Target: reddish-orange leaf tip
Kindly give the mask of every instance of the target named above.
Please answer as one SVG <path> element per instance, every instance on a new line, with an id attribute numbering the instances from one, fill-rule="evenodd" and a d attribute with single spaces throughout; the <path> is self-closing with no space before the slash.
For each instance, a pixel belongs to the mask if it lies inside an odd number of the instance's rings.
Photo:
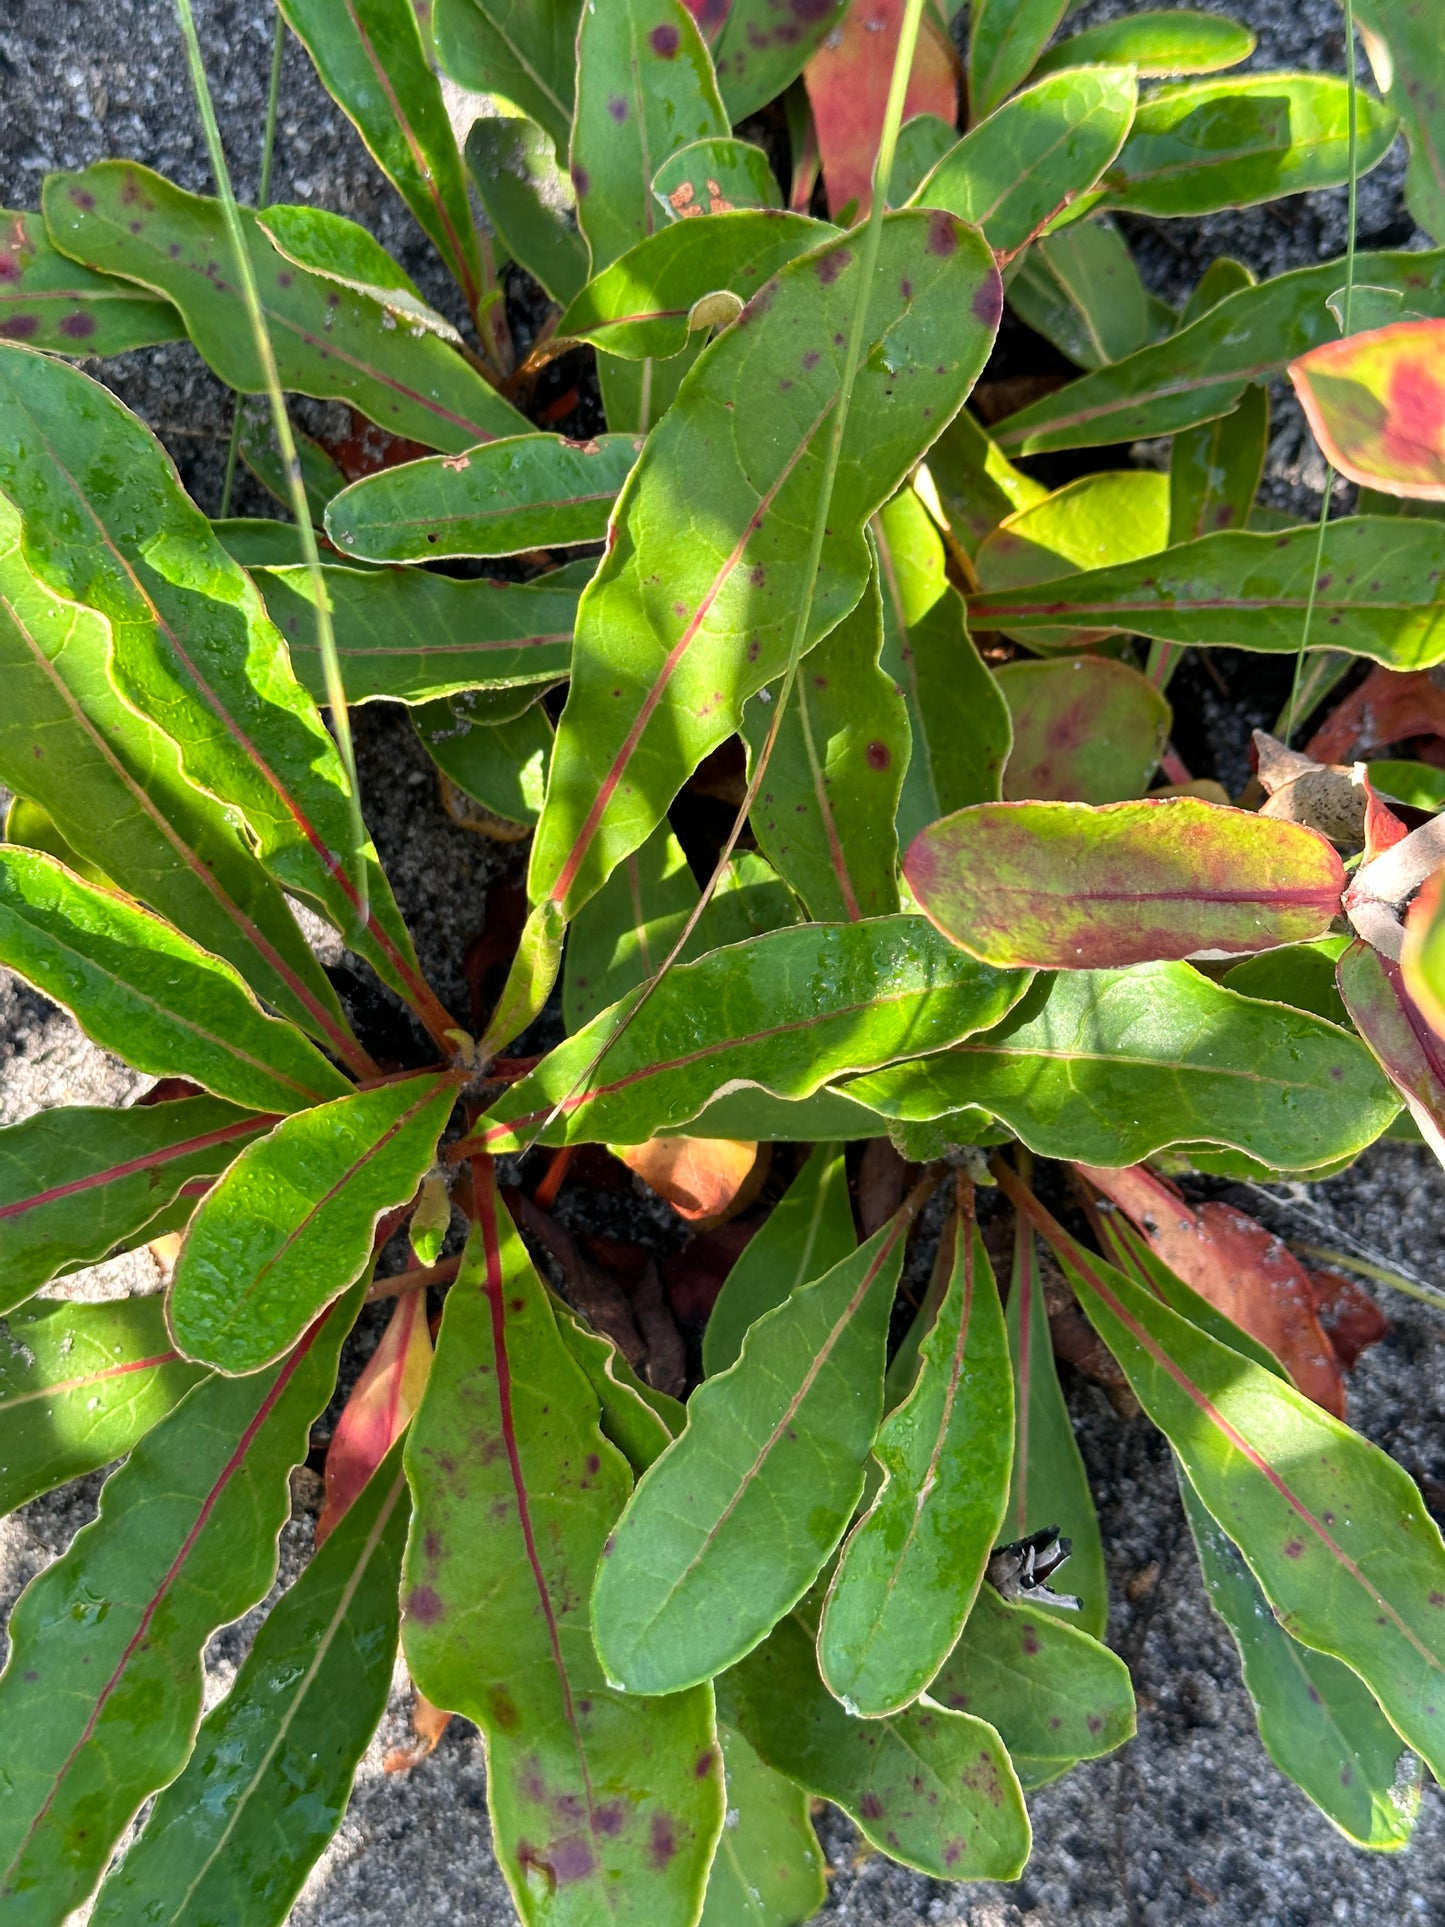
<path id="1" fill-rule="evenodd" d="M 1321 345 L 1291 363 L 1288 370 L 1312 429 L 1327 459 L 1350 480 L 1391 494 L 1422 499 L 1445 500 L 1445 319 L 1411 319 Z"/>

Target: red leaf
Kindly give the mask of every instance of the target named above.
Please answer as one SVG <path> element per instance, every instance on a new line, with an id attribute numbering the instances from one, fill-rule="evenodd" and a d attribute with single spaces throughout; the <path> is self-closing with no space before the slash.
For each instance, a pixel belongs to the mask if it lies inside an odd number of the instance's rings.
<path id="1" fill-rule="evenodd" d="M 1344 1370 L 1351 1370 L 1361 1352 L 1381 1339 L 1388 1329 L 1388 1321 L 1378 1305 L 1360 1285 L 1340 1272 L 1330 1269 L 1316 1269 L 1308 1273 L 1319 1320 Z"/>
<path id="2" fill-rule="evenodd" d="M 1324 343 L 1289 364 L 1288 371 L 1320 447 L 1334 467 L 1354 482 L 1399 496 L 1445 501 L 1445 320 L 1416 318 Z"/>
<path id="3" fill-rule="evenodd" d="M 453 1716 L 437 1707 L 414 1687 L 414 1698 L 410 1722 L 417 1742 L 412 1746 L 389 1749 L 383 1758 L 382 1769 L 387 1775 L 411 1771 L 432 1753 Z"/>
<path id="4" fill-rule="evenodd" d="M 426 1318 L 425 1291 L 415 1289 L 398 1300 L 385 1333 L 353 1389 L 333 1434 L 325 1465 L 326 1498 L 314 1533 L 318 1548 L 343 1517 L 420 1404 L 433 1352 Z"/>
<path id="5" fill-rule="evenodd" d="M 1335 708 L 1306 746 L 1306 755 L 1323 763 L 1343 763 L 1372 750 L 1380 749 L 1420 736 L 1445 737 L 1445 691 L 1437 686 L 1427 671 L 1397 672 L 1378 666 Z"/>
<path id="6" fill-rule="evenodd" d="M 1336 968 L 1338 985 L 1352 1021 L 1403 1098 L 1418 1128 L 1437 1156 L 1445 1164 L 1445 1045 L 1409 992 L 1401 966 L 1358 938 L 1341 956 Z"/>
<path id="7" fill-rule="evenodd" d="M 688 1221 L 706 1225 L 715 1223 L 749 1203 L 748 1185 L 758 1163 L 758 1143 L 720 1139 L 702 1139 L 680 1136 L 654 1138 L 638 1145 L 613 1146 L 613 1154 Z"/>
<path id="8" fill-rule="evenodd" d="M 703 1327 L 732 1267 L 764 1219 L 752 1216 L 733 1220 L 691 1239 L 682 1251 L 666 1261 L 662 1269 L 668 1298 L 676 1316 L 684 1325 Z"/>
<path id="9" fill-rule="evenodd" d="M 829 210 L 834 217 L 851 202 L 856 202 L 856 220 L 865 218 L 871 205 L 872 177 L 906 0 L 855 0 L 841 26 L 829 34 L 804 71 L 822 163 Z M 922 112 L 937 115 L 953 125 L 958 117 L 956 57 L 942 26 L 925 11 L 903 108 L 904 121 Z"/>
<path id="10" fill-rule="evenodd" d="M 1211 1201 L 1194 1210 L 1175 1189 L 1142 1166 L 1119 1170 L 1077 1165 L 1085 1179 L 1126 1213 L 1176 1276 L 1275 1353 L 1300 1391 L 1339 1418 L 1344 1414 L 1344 1389 L 1337 1358 L 1318 1320 L 1309 1275 L 1283 1242 L 1252 1217 L 1226 1204 Z"/>

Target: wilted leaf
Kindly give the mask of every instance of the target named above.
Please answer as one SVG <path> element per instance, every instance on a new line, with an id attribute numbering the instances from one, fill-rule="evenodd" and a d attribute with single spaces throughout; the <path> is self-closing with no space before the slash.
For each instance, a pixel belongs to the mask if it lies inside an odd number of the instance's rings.
<path id="1" fill-rule="evenodd" d="M 0 1682 L 0 1716 L 7 1734 L 5 1799 L 0 1804 L 0 1895 L 30 1919 L 58 1921 L 88 1898 L 126 1827 L 147 1795 L 174 1779 L 190 1753 L 202 1699 L 204 1646 L 215 1629 L 241 1616 L 265 1595 L 277 1570 L 277 1536 L 290 1511 L 289 1470 L 305 1456 L 310 1425 L 326 1404 L 334 1382 L 337 1353 L 355 1310 L 355 1301 L 335 1307 L 276 1369 L 243 1379 L 205 1378 L 139 1442 L 102 1492 L 100 1516 L 26 1589 L 9 1620 L 10 1658 Z"/>
<path id="2" fill-rule="evenodd" d="M 625 1461 L 598 1429 L 595 1399 L 559 1335 L 543 1288 L 495 1197 L 489 1171 L 478 1166 L 478 1220 L 461 1274 L 448 1296 L 426 1398 L 411 1428 L 406 1457 L 415 1510 L 403 1589 L 405 1653 L 415 1680 L 433 1702 L 477 1721 L 487 1738 L 489 1804 L 497 1855 L 524 1920 L 570 1927 L 597 1919 L 599 1907 L 622 1927 L 683 1927 L 695 1917 L 724 1811 L 710 1689 L 641 1701 L 608 1684 L 594 1650 L 587 1619 L 587 1599 L 605 1541 L 630 1484 Z"/>
<path id="3" fill-rule="evenodd" d="M 313 1559 L 266 1619 L 227 1696 L 202 1723 L 184 1770 L 158 1799 L 144 1830 L 103 1885 L 91 1917 L 98 1927 L 119 1927 L 138 1918 L 171 1922 L 196 1917 L 225 1920 L 229 1927 L 265 1927 L 286 1916 L 308 1873 L 343 1819 L 357 1765 L 385 1709 L 395 1655 L 399 1615 L 397 1588 L 410 1511 L 399 1451 L 377 1472 L 328 1550 Z"/>
<path id="4" fill-rule="evenodd" d="M 602 1043 L 612 1035 L 633 1000 L 626 999 L 559 1046 L 495 1105 L 477 1129 L 488 1150 L 506 1150 L 531 1139 L 556 1105 L 560 1113 L 535 1139 L 544 1144 L 579 1142 L 633 1143 L 686 1125 L 720 1092 L 750 1085 L 780 1097 L 806 1097 L 846 1070 L 884 1063 L 905 1050 L 934 1049 L 995 1021 L 1021 996 L 1027 978 L 982 967 L 932 931 L 923 918 L 899 916 L 855 924 L 807 925 L 781 930 L 672 970 L 605 1058 L 594 1079 L 576 1088 Z"/>
<path id="5" fill-rule="evenodd" d="M 684 1220 L 711 1223 L 728 1214 L 757 1164 L 757 1143 L 719 1138 L 676 1136 L 654 1138 L 638 1145 L 619 1145 L 614 1154 L 653 1190 L 668 1201 Z"/>
<path id="6" fill-rule="evenodd" d="M 526 434 L 474 449 L 463 455 L 428 458 L 358 481 L 332 500 L 327 512 L 327 534 L 341 553 L 374 561 L 409 562 L 508 554 L 601 540 L 618 490 L 637 458 L 638 442 L 632 435 L 606 435 L 583 444 L 552 435 Z"/>
<path id="7" fill-rule="evenodd" d="M 0 1132 L 0 1310 L 16 1304 L 51 1279 L 143 1241 L 146 1226 L 192 1182 L 221 1172 L 247 1140 L 277 1123 L 276 1115 L 257 1115 L 205 1096 L 125 1109 L 55 1106 Z"/>
<path id="8" fill-rule="evenodd" d="M 82 267 L 58 252 L 50 241 L 39 213 L 0 209 L 0 338 L 70 356 L 108 356 L 184 337 L 184 323 L 169 302 L 141 296 L 129 282 Z"/>
<path id="9" fill-rule="evenodd" d="M 467 198 L 466 181 L 440 85 L 425 52 L 412 0 L 348 0 L 341 8 L 321 0 L 277 0 L 289 24 L 308 50 L 328 91 L 356 125 L 374 158 L 405 200 L 460 285 L 469 307 L 475 314 L 482 294 L 481 265 Z"/>
<path id="10" fill-rule="evenodd" d="M 1030 1846 L 1029 1825 L 1016 1775 L 995 1729 L 971 1714 L 949 1711 L 926 1699 L 886 1719 L 868 1720 L 852 1716 L 821 1684 L 813 1648 L 812 1629 L 799 1612 L 782 1620 L 768 1639 L 720 1683 L 721 1703 L 765 1761 L 799 1785 L 841 1807 L 866 1839 L 890 1858 L 941 1879 L 1013 1879 L 1023 1868 Z"/>
<path id="11" fill-rule="evenodd" d="M 947 152 L 911 197 L 918 204 L 942 208 L 981 227 L 994 251 L 1009 257 L 1025 247 L 1052 217 L 1093 186 L 1118 152 L 1133 118 L 1137 95 L 1136 79 L 1130 71 L 1102 68 L 1071 72 L 1031 87 L 1001 105 Z"/>
<path id="12" fill-rule="evenodd" d="M 878 662 L 884 637 L 877 572 L 852 612 L 813 648 L 801 667 L 749 820 L 761 847 L 816 920 L 886 916 L 898 910 L 896 817 L 901 785 L 910 754 L 910 727 L 901 690 Z M 742 729 L 753 773 L 768 737 L 781 685 L 773 684 L 745 706 Z"/>
<path id="13" fill-rule="evenodd" d="M 1047 662 L 1006 663 L 995 675 L 1012 712 L 1013 744 L 1002 782 L 1006 800 L 1038 799 L 1102 804 L 1141 796 L 1152 778 L 1167 739 L 1171 713 L 1167 701 L 1139 671 L 1108 657 L 1073 657 Z"/>
<path id="14" fill-rule="evenodd" d="M 868 1512 L 848 1537 L 828 1591 L 819 1632 L 819 1668 L 829 1689 L 854 1712 L 874 1717 L 898 1711 L 926 1690 L 958 1639 L 1004 1521 L 1013 1443 L 1013 1394 L 1003 1314 L 982 1240 L 969 1213 L 950 1226 L 952 1261 L 947 1290 L 931 1330 L 922 1342 L 919 1369 L 906 1401 L 886 1417 L 873 1451 L 885 1479 Z"/>
<path id="15" fill-rule="evenodd" d="M 1400 965 L 1357 938 L 1341 956 L 1337 968 L 1339 989 L 1353 1022 L 1404 1101 L 1418 1129 L 1441 1162 L 1445 1164 L 1445 1045 L 1411 996 Z"/>
<path id="16" fill-rule="evenodd" d="M 828 34 L 803 70 L 820 156 L 829 211 L 836 220 L 850 207 L 854 221 L 865 219 L 872 203 L 873 175 L 905 10 L 905 0 L 853 0 L 836 31 Z M 902 110 L 904 121 L 923 113 L 937 115 L 950 125 L 957 119 L 956 56 L 941 21 L 926 8 L 922 14 Z"/>
<path id="17" fill-rule="evenodd" d="M 940 930 L 996 965 L 1086 970 L 1185 957 L 1201 951 L 1244 953 L 1323 935 L 1338 912 L 1345 876 L 1338 856 L 1327 842 L 1310 830 L 1186 797 L 1092 806 L 1074 803 L 992 803 L 961 810 L 918 836 L 905 857 L 904 872 L 918 902 Z"/>
<path id="18" fill-rule="evenodd" d="M 346 1097 L 284 1121 L 269 1137 L 241 1154 L 197 1210 L 172 1283 L 169 1318 L 176 1342 L 185 1353 L 233 1374 L 253 1372 L 292 1346 L 316 1313 L 359 1276 L 371 1252 L 374 1229 L 384 1210 L 409 1201 L 434 1157 L 437 1139 L 457 1096 L 458 1078 L 447 1074 L 414 1077 Z"/>
<path id="19" fill-rule="evenodd" d="M 1267 379 L 1310 348 L 1338 337 L 1337 325 L 1325 302 L 1343 279 L 1341 262 L 1293 271 L 1226 297 L 1193 324 L 1113 365 L 1089 374 L 1011 416 L 998 430 L 997 439 L 1007 454 L 1028 454 L 1070 447 L 1105 446 L 1173 432 L 1212 419 L 1233 407 L 1246 383 Z M 1363 253 L 1356 258 L 1356 279 L 1401 287 L 1412 309 L 1445 314 L 1445 250 L 1425 254 Z"/>
<path id="20" fill-rule="evenodd" d="M 1233 1205 L 1213 1200 L 1192 1208 L 1174 1188 L 1142 1167 L 1115 1171 L 1081 1164 L 1083 1178 L 1129 1215 L 1167 1268 L 1241 1328 L 1259 1340 L 1283 1364 L 1297 1388 L 1336 1417 L 1344 1416 L 1345 1396 L 1339 1364 L 1318 1320 L 1308 1273 L 1279 1237 Z"/>
<path id="21" fill-rule="evenodd" d="M 1110 1166 L 1133 1164 L 1174 1143 L 1211 1142 L 1246 1150 L 1277 1171 L 1306 1171 L 1364 1148 L 1390 1123 L 1395 1103 L 1377 1064 L 1356 1037 L 1301 1011 L 1237 996 L 1182 963 L 1115 971 L 1063 972 L 1038 982 L 1000 1027 L 948 1049 L 850 1081 L 842 1091 L 886 1115 L 912 1120 L 941 1117 L 975 1104 L 1000 1118 L 1036 1153 Z"/>
<path id="22" fill-rule="evenodd" d="M 316 1523 L 315 1540 L 318 1549 L 347 1516 L 420 1405 L 432 1358 L 425 1290 L 414 1290 L 399 1296 L 386 1329 L 348 1397 L 333 1432 L 325 1463 L 325 1502 Z"/>
<path id="23" fill-rule="evenodd" d="M 864 1486 L 864 1464 L 882 1413 L 884 1345 L 910 1214 L 900 1214 L 856 1252 L 752 1325 L 736 1364 L 692 1393 L 684 1432 L 645 1475 L 614 1531 L 593 1598 L 593 1630 L 604 1666 L 632 1692 L 663 1693 L 707 1679 L 753 1649 L 806 1592 L 845 1531 Z"/>
<path id="24" fill-rule="evenodd" d="M 786 265 L 702 356 L 684 395 L 654 431 L 618 503 L 612 546 L 580 605 L 571 689 L 559 732 L 560 752 L 530 864 L 530 892 L 574 914 L 626 854 L 645 840 L 692 769 L 736 728 L 743 701 L 786 668 L 799 596 L 811 595 L 808 648 L 855 606 L 869 573 L 864 524 L 964 399 L 992 340 L 997 317 L 997 275 L 982 241 L 944 215 L 919 210 L 886 217 L 865 337 L 869 346 L 852 393 L 821 573 L 815 588 L 794 530 L 814 512 L 855 297 L 856 240 L 838 241 Z M 767 392 L 775 403 L 734 413 L 735 396 Z M 715 458 L 700 467 L 695 448 L 710 440 Z M 685 528 L 676 519 L 679 494 L 689 502 Z"/>
<path id="25" fill-rule="evenodd" d="M 288 262 L 259 229 L 253 212 L 241 209 L 250 256 L 283 388 L 352 403 L 383 428 L 433 447 L 454 450 L 518 432 L 523 420 L 461 357 L 433 334 L 398 328 L 383 302 Z M 54 243 L 77 260 L 126 277 L 175 301 L 192 340 L 221 380 L 244 393 L 261 393 L 265 379 L 245 316 L 220 201 L 187 193 L 151 170 L 127 161 L 103 161 L 79 173 L 49 175 L 43 192 L 47 226 Z"/>
<path id="26" fill-rule="evenodd" d="M 293 1112 L 350 1090 L 350 1085 L 291 1024 L 266 1015 L 231 967 L 117 893 L 84 883 L 51 858 L 9 846 L 0 848 L 0 961 L 72 1012 L 88 1037 L 150 1075 L 189 1077 L 213 1093 L 255 1111 Z"/>
<path id="27" fill-rule="evenodd" d="M 0 1515 L 42 1494 L 124 1456 L 204 1374 L 175 1352 L 166 1329 L 162 1297 L 155 1295 L 99 1304 L 45 1304 L 9 1313 L 0 1330 Z"/>

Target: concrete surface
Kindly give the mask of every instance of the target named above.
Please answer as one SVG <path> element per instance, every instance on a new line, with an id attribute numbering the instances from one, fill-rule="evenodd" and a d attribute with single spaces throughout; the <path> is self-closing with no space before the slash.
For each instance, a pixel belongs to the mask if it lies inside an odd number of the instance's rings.
<path id="1" fill-rule="evenodd" d="M 1031 1801 L 1037 1842 L 1026 1878 L 1009 1888 L 943 1886 L 860 1854 L 850 1827 L 834 1814 L 820 1822 L 832 1870 L 829 1918 L 873 1927 L 928 1920 L 991 1927 L 1301 1927 L 1445 1920 L 1445 1828 L 1437 1789 L 1427 1789 L 1414 1850 L 1386 1858 L 1351 1850 L 1269 1764 L 1256 1737 L 1231 1641 L 1204 1601 L 1162 1441 L 1143 1420 L 1123 1425 L 1092 1387 L 1073 1386 L 1071 1399 L 1108 1546 L 1114 1606 L 1110 1638 L 1135 1669 L 1140 1737 L 1111 1760 L 1079 1771 Z M 137 157 L 196 189 L 209 184 L 168 0 L 12 0 L 0 16 L 0 203 L 34 207 L 44 171 L 115 153 Z M 482 1752 L 476 1733 L 455 1722 L 430 1760 L 409 1775 L 383 1776 L 382 1751 L 405 1739 L 406 1700 L 399 1692 L 363 1765 L 349 1817 L 292 1915 L 304 1927 L 503 1927 L 513 1916 L 489 1850 Z M 491 848 L 445 821 L 409 731 L 394 714 L 365 710 L 359 731 L 368 814 L 428 967 L 460 1005 L 459 949 L 480 923 L 486 889 L 502 867 Z M 1340 1179 L 1269 1207 L 1278 1225 L 1332 1242 L 1351 1237 L 1383 1258 L 1445 1280 L 1441 1174 L 1424 1151 L 1385 1145 Z M 287 55 L 274 197 L 318 200 L 365 221 L 404 258 L 432 300 L 447 302 L 446 281 L 293 44 Z M 1360 1365 L 1351 1388 L 1353 1420 L 1437 1494 L 1445 1487 L 1445 1323 L 1409 1300 L 1388 1296 L 1392 1332 Z M 63 1102 L 125 1102 L 143 1082 L 89 1046 L 68 1019 L 13 980 L 0 980 L 0 1119 Z M 1342 193 L 1165 229 L 1135 224 L 1145 270 L 1160 291 L 1179 296 L 1216 252 L 1236 253 L 1266 275 L 1340 249 Z M 203 506 L 217 504 L 230 402 L 188 347 L 171 347 L 109 364 L 102 373 L 163 437 Z M 261 0 L 203 0 L 199 12 L 232 163 L 241 191 L 255 178 L 271 35 Z M 0 1605 L 8 1602 L 94 1512 L 99 1476 L 0 1522 Z M 1343 42 L 1334 0 L 1245 0 L 1233 8 L 1261 33 L 1260 65 L 1339 66 Z M 1270 461 L 1270 492 L 1308 512 L 1323 475 L 1291 409 L 1280 410 Z M 1361 245 L 1405 245 L 1398 153 L 1361 188 Z M 65 1285 L 88 1296 L 160 1286 L 156 1265 L 139 1253 Z M 1249 713 L 1274 699 L 1268 691 L 1210 711 L 1220 765 L 1237 762 Z M 210 1697 L 222 1694 L 261 1617 L 260 1609 L 216 1639 L 208 1656 Z M 315 1480 L 298 1475 L 298 1512 L 282 1539 L 282 1583 L 295 1573 L 309 1546 Z M 376 1335 L 373 1318 L 352 1346 L 351 1373 Z M 237 506 L 261 511 L 264 499 L 247 484 Z M 1106 0 L 1077 22 L 1127 10 Z"/>

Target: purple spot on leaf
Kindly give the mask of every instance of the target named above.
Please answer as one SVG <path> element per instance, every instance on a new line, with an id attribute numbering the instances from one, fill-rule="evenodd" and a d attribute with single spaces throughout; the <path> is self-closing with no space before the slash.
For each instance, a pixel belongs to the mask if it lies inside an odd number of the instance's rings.
<path id="1" fill-rule="evenodd" d="M 446 1607 L 434 1588 L 425 1585 L 414 1589 L 408 1602 L 408 1613 L 422 1625 L 433 1624 L 444 1616 Z"/>
<path id="2" fill-rule="evenodd" d="M 590 177 L 586 169 L 580 165 L 574 163 L 571 168 L 571 178 L 575 191 L 579 198 L 585 197 L 590 190 Z"/>
<path id="3" fill-rule="evenodd" d="M 77 311 L 63 318 L 59 325 L 59 332 L 70 339 L 81 340 L 89 338 L 96 330 L 96 322 L 93 316 L 82 311 Z"/>
<path id="4" fill-rule="evenodd" d="M 958 243 L 957 227 L 953 217 L 942 211 L 936 211 L 930 214 L 926 245 L 929 253 L 941 258 L 948 258 L 956 251 Z"/>
<path id="5" fill-rule="evenodd" d="M 626 100 L 619 96 L 612 96 L 608 102 L 608 112 L 615 122 L 620 124 L 626 121 L 628 114 L 628 108 Z"/>
<path id="6" fill-rule="evenodd" d="M 883 1816 L 884 1808 L 877 1794 L 870 1790 L 863 1793 L 859 1800 L 858 1810 L 860 1817 L 869 1820 L 877 1820 Z"/>
<path id="7" fill-rule="evenodd" d="M 20 341 L 28 339 L 37 332 L 39 323 L 36 316 L 29 314 L 17 314 L 0 321 L 0 338 Z"/>
<path id="8" fill-rule="evenodd" d="M 819 281 L 826 287 L 836 281 L 852 260 L 851 250 L 844 248 L 837 248 L 815 261 L 815 271 Z"/>
<path id="9" fill-rule="evenodd" d="M 653 1813 L 651 1824 L 649 1847 L 649 1857 L 654 1868 L 661 1872 L 668 1866 L 676 1851 L 676 1840 L 671 1817 L 664 1813 Z"/>
<path id="10" fill-rule="evenodd" d="M 659 57 L 670 60 L 676 56 L 680 42 L 678 30 L 670 24 L 664 23 L 654 28 L 648 36 L 650 47 Z"/>

